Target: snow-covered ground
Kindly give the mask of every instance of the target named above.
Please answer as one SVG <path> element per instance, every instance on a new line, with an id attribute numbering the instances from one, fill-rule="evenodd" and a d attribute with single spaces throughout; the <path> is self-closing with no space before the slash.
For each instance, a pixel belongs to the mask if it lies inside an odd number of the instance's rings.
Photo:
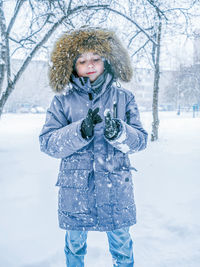
<path id="1" fill-rule="evenodd" d="M 134 241 L 135 267 L 200 267 L 200 261 L 200 138 L 200 118 L 192 118 L 192 113 L 186 113 L 178 116 L 173 112 L 160 112 L 160 124 L 159 141 L 149 144 L 147 149 L 131 156 L 131 160 L 138 171 L 133 173 L 138 223 L 130 229 Z M 4 114 L 0 122 L 0 253 L 0 266 L 5 267 L 65 267 L 65 261 L 63 249 L 64 245 L 64 231 L 58 228 L 57 217 L 57 189 L 55 185 L 60 161 L 52 158 L 40 152 L 38 140 L 38 136 L 46 115 L 26 114 Z M 106 234 L 98 232 L 90 232 L 88 236 L 88 253 L 86 257 L 86 267 L 108 267 L 113 265 L 108 249 Z M 150 133 L 152 120 L 151 113 L 143 112 L 141 116 L 144 126 Z"/>

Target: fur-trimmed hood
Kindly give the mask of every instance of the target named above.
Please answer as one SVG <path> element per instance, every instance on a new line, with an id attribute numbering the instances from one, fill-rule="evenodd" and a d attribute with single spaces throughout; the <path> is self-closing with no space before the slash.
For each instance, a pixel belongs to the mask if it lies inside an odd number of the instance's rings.
<path id="1" fill-rule="evenodd" d="M 62 92 L 66 85 L 70 84 L 70 78 L 73 71 L 75 61 L 79 55 L 88 52 L 96 52 L 100 56 L 104 57 L 110 64 L 115 77 L 125 82 L 129 82 L 132 77 L 132 69 L 129 56 L 127 52 L 123 46 L 120 41 L 116 36 L 114 32 L 104 29 L 95 27 L 97 28 L 80 28 L 79 30 L 71 31 L 67 32 L 61 36 L 55 44 L 51 55 L 51 59 L 52 65 L 49 72 L 50 85 L 55 92 Z"/>

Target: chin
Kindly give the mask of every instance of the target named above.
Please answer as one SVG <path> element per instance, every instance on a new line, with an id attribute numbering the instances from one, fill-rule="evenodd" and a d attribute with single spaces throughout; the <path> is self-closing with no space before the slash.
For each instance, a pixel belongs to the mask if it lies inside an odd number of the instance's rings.
<path id="1" fill-rule="evenodd" d="M 89 78 L 91 82 L 95 81 L 98 77 L 92 78 L 93 77 L 89 77 Z"/>

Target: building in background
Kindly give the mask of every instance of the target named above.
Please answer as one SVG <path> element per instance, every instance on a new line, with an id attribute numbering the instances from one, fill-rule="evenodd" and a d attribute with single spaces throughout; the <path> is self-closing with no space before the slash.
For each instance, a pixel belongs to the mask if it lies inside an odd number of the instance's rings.
<path id="1" fill-rule="evenodd" d="M 18 82 L 15 89 L 10 96 L 4 108 L 4 112 L 41 112 L 46 110 L 49 105 L 54 94 L 49 86 L 48 77 L 48 65 L 46 61 L 33 61 L 28 66 Z M 194 73 L 200 73 L 200 29 L 194 31 L 193 40 L 193 64 L 189 66 L 180 66 L 179 70 L 169 70 L 161 69 L 159 97 L 159 106 L 160 110 L 172 110 L 177 108 L 176 98 L 173 94 L 173 99 L 168 96 L 166 99 L 166 91 L 171 90 L 178 94 L 179 90 L 177 90 L 178 86 L 174 82 L 176 75 L 180 76 L 179 72 L 182 70 Z M 121 85 L 134 93 L 140 110 L 143 111 L 148 111 L 152 109 L 153 89 L 154 73 L 152 69 L 148 68 L 135 68 L 133 78 L 131 82 L 127 84 L 123 84 Z M 13 75 L 16 73 L 23 61 L 14 58 L 13 63 Z M 175 87 L 173 88 L 173 82 Z"/>
<path id="2" fill-rule="evenodd" d="M 10 96 L 5 106 L 4 112 L 35 112 L 35 107 L 42 107 L 44 111 L 47 109 L 51 101 L 54 94 L 49 86 L 48 77 L 48 65 L 46 61 L 33 61 L 29 65 L 22 76 L 17 84 L 15 89 Z M 153 83 L 154 75 L 153 70 L 145 68 L 134 69 L 134 75 L 132 80 L 129 84 L 124 84 L 120 82 L 122 86 L 131 91 L 135 94 L 140 111 L 147 111 L 151 110 L 152 106 L 153 90 Z M 167 85 L 171 79 L 172 71 L 161 71 L 160 88 L 160 104 L 162 104 L 164 100 L 162 100 L 162 93 L 164 89 Z M 23 62 L 19 60 L 14 60 L 14 65 L 13 74 L 17 72 L 18 69 Z"/>
<path id="3" fill-rule="evenodd" d="M 36 61 L 32 60 L 21 77 L 18 82 L 15 89 L 11 94 L 8 99 L 5 105 L 4 112 L 28 112 L 32 110 L 36 107 L 42 107 L 37 109 L 41 111 L 43 107 L 44 110 L 48 107 L 53 95 L 52 91 L 48 84 L 48 69 L 47 62 L 43 61 Z M 13 68 L 12 73 L 14 75 L 20 67 L 22 63 L 22 60 L 14 59 L 12 63 Z"/>

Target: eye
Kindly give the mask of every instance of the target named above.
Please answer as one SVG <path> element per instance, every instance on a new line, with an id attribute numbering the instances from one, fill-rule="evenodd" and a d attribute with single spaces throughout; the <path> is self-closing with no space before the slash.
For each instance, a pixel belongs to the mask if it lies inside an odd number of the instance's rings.
<path id="1" fill-rule="evenodd" d="M 97 62 L 101 61 L 101 58 L 96 58 L 92 60 L 95 62 Z"/>
<path id="2" fill-rule="evenodd" d="M 84 59 L 83 61 L 80 61 L 77 63 L 81 64 L 85 64 L 85 63 Z"/>

